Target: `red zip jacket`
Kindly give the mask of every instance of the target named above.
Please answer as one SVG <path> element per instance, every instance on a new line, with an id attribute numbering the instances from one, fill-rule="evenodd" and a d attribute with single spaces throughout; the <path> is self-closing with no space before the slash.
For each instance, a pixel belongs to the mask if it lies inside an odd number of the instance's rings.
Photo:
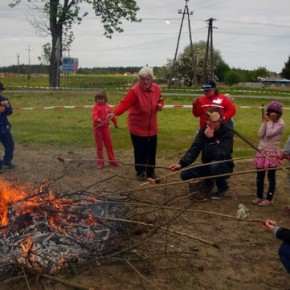
<path id="1" fill-rule="evenodd" d="M 97 104 L 96 103 L 93 107 L 92 111 L 93 121 L 93 127 L 95 128 L 99 126 L 100 124 L 100 127 L 109 126 L 109 121 L 107 121 L 107 117 L 112 111 L 110 106 L 106 104 L 103 105 Z M 112 118 L 111 120 L 116 127 L 117 125 L 117 120 L 116 118 Z"/>
<path id="2" fill-rule="evenodd" d="M 132 134 L 143 137 L 148 137 L 157 135 L 158 129 L 157 119 L 158 105 L 164 106 L 164 102 L 161 96 L 161 91 L 159 85 L 152 83 L 150 89 L 144 90 L 138 83 L 133 86 L 119 104 L 113 111 L 116 116 L 120 115 L 128 110 L 127 125 L 129 132 Z"/>
<path id="3" fill-rule="evenodd" d="M 195 117 L 200 117 L 200 126 L 201 128 L 205 126 L 206 124 L 206 113 L 209 108 L 214 107 L 218 107 L 222 110 L 223 116 L 226 121 L 231 119 L 234 116 L 236 112 L 236 108 L 235 107 L 229 99 L 225 96 L 221 94 L 217 94 L 219 95 L 209 96 L 204 96 L 200 97 L 198 102 L 197 104 L 192 106 L 192 112 Z"/>

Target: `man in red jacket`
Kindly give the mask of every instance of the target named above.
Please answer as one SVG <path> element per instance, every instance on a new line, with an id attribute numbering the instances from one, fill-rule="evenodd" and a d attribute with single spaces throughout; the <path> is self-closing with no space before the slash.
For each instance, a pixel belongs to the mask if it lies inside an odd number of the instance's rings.
<path id="1" fill-rule="evenodd" d="M 161 90 L 159 86 L 153 82 L 153 70 L 149 67 L 143 67 L 138 74 L 139 80 L 128 92 L 118 105 L 109 116 L 109 118 L 123 114 L 124 112 L 128 110 L 127 124 L 128 131 L 130 132 L 132 142 L 134 149 L 135 168 L 138 181 L 144 181 L 148 178 L 153 178 L 158 184 L 160 180 L 156 177 L 155 172 L 158 127 L 157 120 L 157 112 L 163 110 L 164 102 L 161 96 Z"/>
<path id="2" fill-rule="evenodd" d="M 233 116 L 235 115 L 236 111 L 235 107 L 229 99 L 225 96 L 219 93 L 215 82 L 212 80 L 206 83 L 202 84 L 202 88 L 204 95 L 198 98 L 193 99 L 192 104 L 192 112 L 195 117 L 200 117 L 200 129 L 206 125 L 206 113 L 209 108 L 216 107 L 220 108 L 222 112 L 223 116 L 226 121 L 230 121 Z"/>

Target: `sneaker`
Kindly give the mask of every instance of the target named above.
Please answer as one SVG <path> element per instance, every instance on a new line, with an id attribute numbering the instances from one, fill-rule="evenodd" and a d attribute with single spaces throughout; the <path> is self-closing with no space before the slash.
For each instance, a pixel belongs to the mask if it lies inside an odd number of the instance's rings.
<path id="1" fill-rule="evenodd" d="M 147 181 L 147 180 L 145 172 L 141 172 L 143 173 L 137 173 L 137 180 L 140 181 Z"/>
<path id="2" fill-rule="evenodd" d="M 16 167 L 16 165 L 12 163 L 8 164 L 10 165 L 3 164 L 2 167 L 4 169 L 12 169 Z"/>
<path id="3" fill-rule="evenodd" d="M 211 194 L 211 199 L 216 200 L 220 200 L 224 198 L 224 195 L 227 190 L 218 190 L 218 191 Z"/>
<path id="4" fill-rule="evenodd" d="M 147 175 L 147 178 L 150 178 L 154 179 L 155 183 L 158 184 L 160 183 L 160 179 L 157 177 L 155 173 L 154 173 L 150 175 Z"/>
<path id="5" fill-rule="evenodd" d="M 215 185 L 214 182 L 210 181 L 212 182 L 205 181 L 202 188 L 201 189 L 202 192 L 208 195 L 210 195 Z"/>
<path id="6" fill-rule="evenodd" d="M 263 207 L 268 206 L 272 204 L 272 201 L 268 200 L 269 199 L 265 199 L 258 204 L 258 205 Z"/>
<path id="7" fill-rule="evenodd" d="M 103 169 L 104 167 L 104 163 L 102 162 L 98 162 L 97 165 L 97 169 Z"/>
<path id="8" fill-rule="evenodd" d="M 259 205 L 263 200 L 264 199 L 258 198 L 255 199 L 250 202 L 255 205 Z"/>

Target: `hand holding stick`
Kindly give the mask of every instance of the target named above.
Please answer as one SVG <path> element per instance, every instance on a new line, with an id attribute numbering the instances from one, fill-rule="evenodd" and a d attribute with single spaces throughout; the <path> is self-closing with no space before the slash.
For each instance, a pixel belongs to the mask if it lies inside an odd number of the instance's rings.
<path id="1" fill-rule="evenodd" d="M 111 113 L 107 115 L 107 121 L 108 121 L 115 117 L 115 114 L 113 113 Z"/>
<path id="2" fill-rule="evenodd" d="M 265 222 L 261 223 L 261 227 L 267 231 L 270 232 L 274 231 L 273 230 L 273 228 L 277 226 L 277 224 L 274 220 L 270 220 L 269 219 L 265 220 Z"/>

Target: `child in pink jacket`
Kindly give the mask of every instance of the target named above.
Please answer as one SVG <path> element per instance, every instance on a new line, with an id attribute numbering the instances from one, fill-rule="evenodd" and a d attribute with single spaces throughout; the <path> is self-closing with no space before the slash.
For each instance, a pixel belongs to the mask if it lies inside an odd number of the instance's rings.
<path id="1" fill-rule="evenodd" d="M 260 206 L 267 206 L 271 204 L 273 199 L 276 187 L 276 179 L 275 175 L 277 166 L 281 165 L 281 161 L 277 153 L 279 149 L 281 139 L 285 126 L 285 124 L 282 118 L 282 104 L 278 101 L 271 101 L 267 107 L 267 111 L 265 115 L 261 126 L 258 133 L 260 140 L 258 150 L 254 162 L 255 167 L 258 169 L 256 179 L 257 190 L 256 195 L 257 195 L 256 199 L 251 202 Z M 267 172 L 267 176 L 269 184 L 268 188 L 266 192 L 266 197 L 264 200 L 264 180 Z M 269 158 L 264 158 L 266 154 Z"/>
<path id="2" fill-rule="evenodd" d="M 120 166 L 115 159 L 112 142 L 111 135 L 109 128 L 109 120 L 107 120 L 107 116 L 112 112 L 110 107 L 107 103 L 108 99 L 106 91 L 99 91 L 95 96 L 95 100 L 96 104 L 93 107 L 92 111 L 94 132 L 95 141 L 97 146 L 97 168 L 101 170 L 104 166 L 104 162 L 103 147 L 105 146 L 109 160 L 109 163 L 114 166 Z M 116 117 L 111 119 L 116 129 L 118 128 L 117 121 Z"/>

